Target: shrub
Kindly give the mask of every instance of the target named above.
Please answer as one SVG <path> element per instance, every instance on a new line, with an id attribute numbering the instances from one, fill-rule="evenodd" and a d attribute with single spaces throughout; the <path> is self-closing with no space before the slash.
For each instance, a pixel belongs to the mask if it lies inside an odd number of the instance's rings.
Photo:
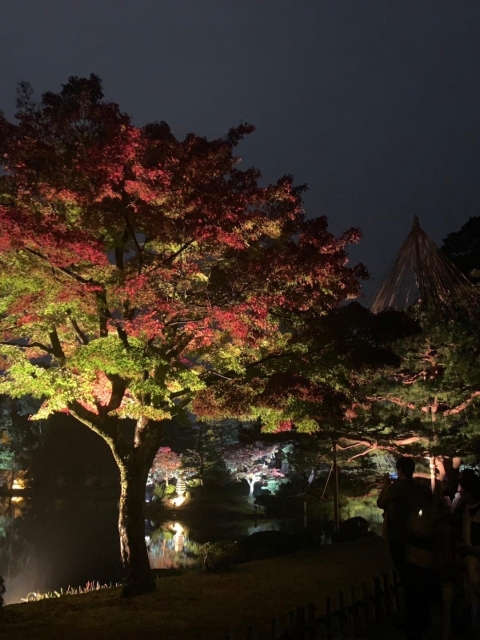
<path id="1" fill-rule="evenodd" d="M 175 485 L 168 485 L 162 484 L 160 485 L 155 485 L 153 493 L 156 497 L 162 500 L 168 497 L 172 497 L 176 493 L 176 489 Z"/>
<path id="2" fill-rule="evenodd" d="M 235 542 L 223 541 L 217 542 L 208 542 L 200 547 L 200 553 L 203 563 L 203 568 L 207 571 L 215 572 L 228 571 L 239 559 L 239 550 L 237 545 Z"/>
<path id="3" fill-rule="evenodd" d="M 244 561 L 250 561 L 266 559 L 291 553 L 298 551 L 299 547 L 298 540 L 294 539 L 289 533 L 280 531 L 259 531 L 239 541 L 238 547 Z"/>

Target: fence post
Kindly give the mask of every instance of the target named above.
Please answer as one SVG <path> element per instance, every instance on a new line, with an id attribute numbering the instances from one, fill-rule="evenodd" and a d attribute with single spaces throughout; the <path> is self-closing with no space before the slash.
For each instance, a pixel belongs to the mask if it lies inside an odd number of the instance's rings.
<path id="1" fill-rule="evenodd" d="M 276 620 L 277 619 L 273 618 L 271 620 L 271 630 L 270 632 L 271 640 L 276 640 Z"/>
<path id="2" fill-rule="evenodd" d="M 247 627 L 247 632 L 246 639 L 249 640 L 253 640 L 253 628 L 250 626 Z"/>
<path id="3" fill-rule="evenodd" d="M 398 609 L 398 601 L 396 588 L 395 583 L 395 579 L 394 572 L 392 572 L 388 575 L 389 587 L 389 591 L 390 605 L 392 613 L 396 613 Z"/>
<path id="4" fill-rule="evenodd" d="M 345 599 L 342 591 L 338 591 L 338 607 L 340 615 L 340 626 L 342 634 L 342 637 L 353 638 L 354 616 L 354 606 L 345 606 Z"/>
<path id="5" fill-rule="evenodd" d="M 357 631 L 364 632 L 366 628 L 366 624 L 365 613 L 362 601 L 362 597 L 361 592 L 357 599 L 356 589 L 353 585 L 351 588 L 351 594 L 352 606 L 354 614 L 354 630 Z"/>
<path id="6" fill-rule="evenodd" d="M 399 580 L 398 574 L 394 570 L 393 575 L 393 580 L 396 608 L 397 610 L 401 609 L 403 604 L 403 597 L 402 586 Z"/>
<path id="7" fill-rule="evenodd" d="M 316 637 L 316 614 L 315 616 L 316 608 L 315 603 L 308 603 L 306 613 L 306 637 L 310 640 L 314 640 Z"/>
<path id="8" fill-rule="evenodd" d="M 344 596 L 343 591 L 338 591 L 338 611 L 339 627 L 340 635 L 343 636 L 345 632 L 346 628 L 346 616 L 345 611 Z"/>
<path id="9" fill-rule="evenodd" d="M 392 594 L 390 586 L 390 582 L 388 573 L 384 573 L 382 577 L 383 581 L 383 588 L 385 604 L 385 609 L 387 616 L 395 612 L 394 605 L 392 599 Z"/>
<path id="10" fill-rule="evenodd" d="M 365 624 L 365 629 L 368 629 L 375 624 L 375 616 L 374 611 L 372 612 L 371 602 L 371 598 L 368 594 L 365 582 L 361 582 L 361 601 Z"/>
<path id="11" fill-rule="evenodd" d="M 325 600 L 325 616 L 326 632 L 326 636 L 327 640 L 332 640 L 332 617 L 331 604 L 331 600 L 328 595 Z"/>
<path id="12" fill-rule="evenodd" d="M 373 599 L 375 612 L 375 619 L 380 620 L 385 617 L 384 602 L 381 582 L 379 578 L 375 577 L 372 582 Z"/>
<path id="13" fill-rule="evenodd" d="M 289 613 L 288 626 L 288 637 L 293 636 L 294 630 L 295 630 L 295 626 L 296 612 L 294 611 L 290 611 Z"/>
<path id="14" fill-rule="evenodd" d="M 305 606 L 297 606 L 296 611 L 295 634 L 296 640 L 305 640 Z"/>

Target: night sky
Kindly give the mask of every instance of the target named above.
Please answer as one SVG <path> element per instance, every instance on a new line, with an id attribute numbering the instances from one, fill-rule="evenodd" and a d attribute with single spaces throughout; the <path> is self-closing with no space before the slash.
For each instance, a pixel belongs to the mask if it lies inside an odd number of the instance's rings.
<path id="1" fill-rule="evenodd" d="M 103 78 L 107 98 L 117 101 L 140 125 L 153 120 L 166 120 L 178 137 L 190 131 L 210 137 L 223 135 L 230 127 L 246 120 L 257 126 L 257 131 L 239 150 L 245 162 L 259 167 L 268 181 L 288 172 L 310 188 L 305 200 L 308 216 L 327 214 L 335 233 L 351 225 L 363 228 L 364 240 L 352 253 L 354 260 L 363 260 L 376 279 L 382 277 L 409 229 L 414 212 L 420 216 L 423 227 L 436 242 L 480 211 L 480 0 L 0 0 L 0 106 L 11 116 L 17 81 L 29 80 L 38 93 L 59 89 L 69 76 L 97 73 Z"/>

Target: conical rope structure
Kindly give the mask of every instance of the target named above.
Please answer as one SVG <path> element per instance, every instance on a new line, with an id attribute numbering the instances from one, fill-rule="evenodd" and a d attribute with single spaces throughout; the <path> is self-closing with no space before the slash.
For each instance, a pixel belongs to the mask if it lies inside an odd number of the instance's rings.
<path id="1" fill-rule="evenodd" d="M 424 311 L 445 311 L 449 316 L 460 312 L 470 317 L 476 316 L 480 311 L 480 292 L 457 268 L 429 237 L 421 227 L 417 216 L 415 216 L 411 230 L 398 253 L 393 266 L 373 298 L 370 308 L 375 314 L 391 307 L 399 311 L 417 303 Z"/>

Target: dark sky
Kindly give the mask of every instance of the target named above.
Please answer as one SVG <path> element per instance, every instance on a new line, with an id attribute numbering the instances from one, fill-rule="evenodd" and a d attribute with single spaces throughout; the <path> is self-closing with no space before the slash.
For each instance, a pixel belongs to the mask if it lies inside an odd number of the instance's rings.
<path id="1" fill-rule="evenodd" d="M 161 119 L 168 121 L 178 137 L 189 131 L 212 137 L 224 134 L 229 127 L 245 120 L 257 126 L 257 132 L 239 150 L 246 163 L 260 167 L 268 181 L 292 172 L 298 182 L 309 184 L 306 206 L 308 215 L 327 214 L 335 233 L 352 225 L 361 227 L 365 238 L 351 256 L 365 262 L 376 279 L 382 276 L 407 233 L 414 213 L 419 214 L 423 226 L 436 242 L 480 210 L 480 0 L 0 0 L 0 105 L 11 115 L 17 81 L 28 79 L 37 91 L 58 90 L 69 75 L 99 74 L 104 80 L 107 97 L 120 103 L 138 124 Z"/>

